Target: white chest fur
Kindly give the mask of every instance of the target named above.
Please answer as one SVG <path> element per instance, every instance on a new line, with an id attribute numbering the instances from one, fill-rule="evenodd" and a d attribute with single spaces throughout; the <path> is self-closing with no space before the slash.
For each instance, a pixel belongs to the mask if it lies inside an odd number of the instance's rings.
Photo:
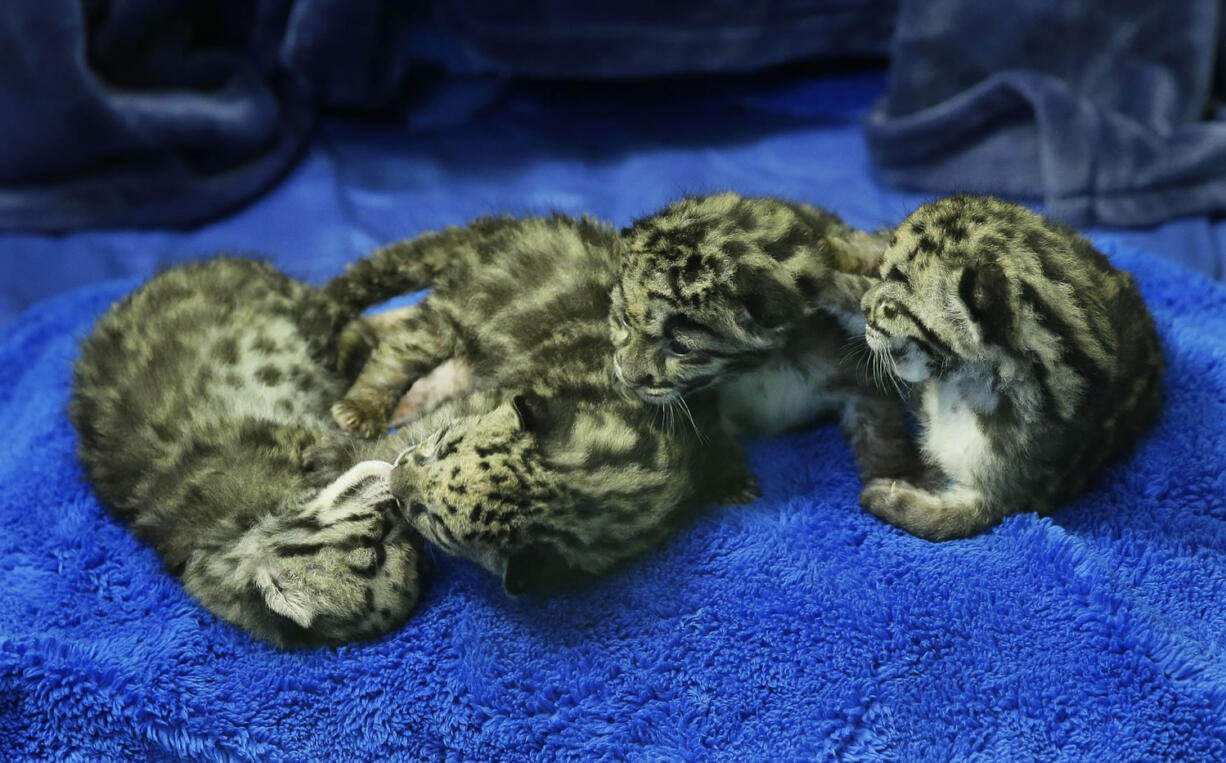
<path id="1" fill-rule="evenodd" d="M 726 420 L 735 433 L 768 436 L 808 423 L 817 417 L 833 410 L 843 399 L 831 395 L 826 388 L 835 371 L 825 359 L 816 357 L 800 362 L 794 362 L 783 357 L 775 357 L 754 371 L 740 374 L 720 387 L 720 404 Z"/>
<path id="2" fill-rule="evenodd" d="M 962 392 L 948 384 L 932 383 L 925 386 L 922 402 L 926 423 L 923 446 L 926 456 L 938 465 L 953 481 L 964 484 L 973 483 L 980 467 L 992 457 L 992 451 L 975 412 L 968 406 Z"/>

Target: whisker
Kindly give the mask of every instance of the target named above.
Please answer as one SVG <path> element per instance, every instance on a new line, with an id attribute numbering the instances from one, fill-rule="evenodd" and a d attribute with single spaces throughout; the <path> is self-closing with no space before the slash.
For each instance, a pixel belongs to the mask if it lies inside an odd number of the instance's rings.
<path id="1" fill-rule="evenodd" d="M 689 420 L 697 438 L 701 444 L 705 444 L 705 437 L 697 426 L 687 402 L 683 397 L 678 399 L 682 410 Z"/>
<path id="2" fill-rule="evenodd" d="M 890 378 L 894 385 L 896 391 L 900 398 L 906 399 L 909 395 L 910 387 L 905 385 L 905 381 L 900 385 L 901 377 L 897 367 L 897 363 L 893 356 L 889 356 L 889 361 L 891 365 L 893 372 Z"/>
<path id="3" fill-rule="evenodd" d="M 868 374 L 874 384 L 879 390 L 881 389 L 879 371 L 879 360 L 878 353 L 872 352 L 867 358 L 867 368 Z"/>
<path id="4" fill-rule="evenodd" d="M 887 361 L 884 352 L 880 351 L 874 351 L 872 356 L 873 362 L 873 376 L 874 382 L 879 391 L 884 392 L 890 391 L 885 380 L 889 374 L 886 365 Z"/>

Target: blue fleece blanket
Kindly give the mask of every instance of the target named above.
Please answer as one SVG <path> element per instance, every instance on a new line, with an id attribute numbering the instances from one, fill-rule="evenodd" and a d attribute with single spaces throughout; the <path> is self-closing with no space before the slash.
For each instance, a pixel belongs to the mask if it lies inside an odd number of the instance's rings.
<path id="1" fill-rule="evenodd" d="M 896 24 L 889 89 L 866 128 L 874 156 L 890 181 L 934 192 L 970 191 L 1044 199 L 1048 214 L 1072 224 L 1149 225 L 1177 217 L 1226 211 L 1226 124 L 1215 100 L 1214 79 L 1221 77 L 1221 0 L 1091 0 L 1017 0 L 988 3 L 971 0 L 902 0 Z"/>
<path id="2" fill-rule="evenodd" d="M 979 538 L 934 545 L 909 537 L 860 511 L 849 449 L 832 426 L 751 447 L 765 496 L 751 506 L 713 509 L 658 550 L 590 588 L 552 600 L 507 599 L 496 580 L 463 562 L 442 558 L 418 612 L 403 630 L 372 644 L 280 654 L 209 616 L 160 568 L 158 559 L 107 515 L 83 480 L 64 406 L 76 344 L 100 313 L 135 281 L 95 286 L 45 302 L 13 324 L 0 348 L 0 673 L 0 758 L 61 755 L 85 758 L 385 759 L 395 755 L 509 760 L 552 757 L 789 759 L 836 755 L 851 759 L 1115 759 L 1226 758 L 1226 290 L 1179 267 L 1108 243 L 1108 255 L 1137 276 L 1164 338 L 1169 366 L 1166 409 L 1156 429 L 1131 458 L 1050 519 L 1019 515 Z"/>

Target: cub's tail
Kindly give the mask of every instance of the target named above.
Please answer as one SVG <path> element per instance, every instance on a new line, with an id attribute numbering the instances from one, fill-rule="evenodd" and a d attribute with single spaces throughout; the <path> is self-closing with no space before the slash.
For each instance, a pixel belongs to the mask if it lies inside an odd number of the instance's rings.
<path id="1" fill-rule="evenodd" d="M 487 217 L 478 220 L 465 227 L 450 227 L 441 231 L 428 233 L 380 248 L 371 255 L 348 266 L 344 272 L 330 281 L 324 288 L 326 295 L 349 312 L 359 313 L 372 306 L 404 294 L 429 288 L 445 275 L 456 275 L 473 266 L 482 256 L 477 243 L 498 229 L 513 225 L 515 221 L 509 217 Z"/>

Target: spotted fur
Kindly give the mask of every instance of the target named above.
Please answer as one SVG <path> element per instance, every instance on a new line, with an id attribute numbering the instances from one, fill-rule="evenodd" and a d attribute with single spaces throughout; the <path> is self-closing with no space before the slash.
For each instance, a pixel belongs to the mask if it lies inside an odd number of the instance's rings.
<path id="1" fill-rule="evenodd" d="M 884 235 L 871 235 L 849 228 L 832 213 L 794 202 L 726 193 L 679 200 L 623 232 L 628 252 L 614 292 L 610 327 L 619 379 L 648 403 L 669 404 L 702 389 L 718 388 L 725 418 L 736 431 L 768 435 L 809 422 L 820 415 L 836 413 L 851 439 L 865 479 L 914 472 L 914 458 L 908 458 L 902 414 L 897 401 L 873 385 L 859 367 L 853 345 L 864 323 L 858 307 L 885 246 Z"/>
<path id="2" fill-rule="evenodd" d="M 327 287 L 340 301 L 357 294 L 361 302 L 433 286 L 426 300 L 389 321 L 359 324 L 349 330 L 341 352 L 353 367 L 365 362 L 360 377 L 333 411 L 345 426 L 368 435 L 381 433 L 406 389 L 416 401 L 409 426 L 388 441 L 376 443 L 364 457 L 398 459 L 391 483 L 415 529 L 447 552 L 471 559 L 502 578 L 508 591 L 540 590 L 601 573 L 657 544 L 690 510 L 704 504 L 752 499 L 754 487 L 736 443 L 719 426 L 711 397 L 697 397 L 686 414 L 645 407 L 613 379 L 607 324 L 610 298 L 621 254 L 617 231 L 589 219 L 554 218 L 489 218 L 391 246 L 352 267 Z"/>
<path id="3" fill-rule="evenodd" d="M 419 596 L 418 552 L 391 496 L 387 463 L 354 463 L 328 415 L 328 406 L 345 387 L 332 372 L 332 339 L 349 314 L 314 290 L 253 261 L 218 259 L 168 270 L 130 295 L 101 318 L 76 363 L 70 416 L 79 434 L 79 455 L 101 499 L 159 554 L 168 568 L 207 609 L 259 637 L 284 645 L 335 643 L 376 636 L 402 624 Z"/>
<path id="4" fill-rule="evenodd" d="M 1104 464 L 1126 452 L 1154 418 L 1159 407 L 1162 354 L 1153 321 L 1130 275 L 1116 269 L 1084 238 L 1017 205 L 985 197 L 957 196 L 922 206 L 898 228 L 880 266 L 881 280 L 863 298 L 867 341 L 897 375 L 914 386 L 922 425 L 922 451 L 944 485 L 931 490 L 885 479 L 867 485 L 861 499 L 870 512 L 914 534 L 935 540 L 972 535 L 1017 511 L 1046 512 L 1080 491 Z"/>

